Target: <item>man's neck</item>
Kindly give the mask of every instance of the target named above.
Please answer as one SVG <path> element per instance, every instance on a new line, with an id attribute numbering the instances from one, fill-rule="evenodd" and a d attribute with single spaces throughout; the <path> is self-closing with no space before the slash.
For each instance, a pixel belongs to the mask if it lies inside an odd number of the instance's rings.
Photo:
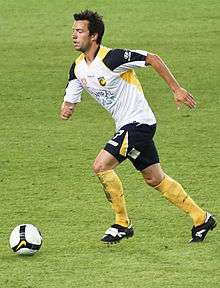
<path id="1" fill-rule="evenodd" d="M 95 44 L 91 46 L 89 50 L 84 53 L 85 55 L 85 59 L 88 65 L 89 64 L 95 59 L 95 58 L 99 50 L 100 46 L 99 44 L 95 43 Z"/>

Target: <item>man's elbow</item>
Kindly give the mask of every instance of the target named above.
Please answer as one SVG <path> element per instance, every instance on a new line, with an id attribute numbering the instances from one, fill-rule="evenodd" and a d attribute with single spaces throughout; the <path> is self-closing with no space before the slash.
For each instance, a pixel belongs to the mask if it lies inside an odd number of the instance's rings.
<path id="1" fill-rule="evenodd" d="M 157 54 L 149 53 L 148 52 L 146 59 L 146 65 L 150 65 L 153 66 L 159 62 L 161 61 L 161 59 Z"/>

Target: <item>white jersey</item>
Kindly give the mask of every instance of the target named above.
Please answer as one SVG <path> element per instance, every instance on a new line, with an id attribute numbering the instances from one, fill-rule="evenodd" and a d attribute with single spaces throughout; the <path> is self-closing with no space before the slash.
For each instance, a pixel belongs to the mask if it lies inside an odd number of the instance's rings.
<path id="1" fill-rule="evenodd" d="M 137 122 L 144 123 L 150 125 L 157 123 L 155 117 L 145 98 L 141 85 L 135 74 L 133 68 L 142 67 L 146 67 L 146 60 L 147 52 L 138 50 L 110 49 L 101 45 L 92 63 L 88 65 L 86 62 L 83 53 L 78 57 L 70 69 L 69 81 L 65 91 L 64 101 L 73 103 L 77 103 L 81 101 L 81 94 L 83 90 L 85 90 L 108 111 L 111 113 L 116 125 L 116 131 L 125 125 L 136 121 Z"/>

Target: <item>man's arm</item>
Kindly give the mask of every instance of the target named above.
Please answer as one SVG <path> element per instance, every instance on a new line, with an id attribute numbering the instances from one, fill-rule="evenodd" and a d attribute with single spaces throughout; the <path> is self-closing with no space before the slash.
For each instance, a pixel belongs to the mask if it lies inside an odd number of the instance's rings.
<path id="1" fill-rule="evenodd" d="M 60 118 L 64 120 L 68 120 L 70 118 L 74 111 L 76 106 L 76 103 L 72 103 L 65 101 L 64 101 L 61 106 L 60 117 Z"/>
<path id="2" fill-rule="evenodd" d="M 182 87 L 180 85 L 177 81 L 164 62 L 159 56 L 154 54 L 148 53 L 146 59 L 146 64 L 147 64 L 151 65 L 154 69 L 166 82 L 172 91 L 173 93 L 177 109 L 179 109 L 182 102 L 190 108 L 194 108 L 196 104 L 196 103 L 192 95 Z"/>
<path id="3" fill-rule="evenodd" d="M 83 90 L 83 88 L 80 82 L 77 78 L 75 73 L 76 63 L 74 62 L 71 67 L 69 72 L 69 76 L 68 83 L 65 90 L 64 98 L 63 102 L 61 106 L 60 114 L 60 118 L 64 120 L 68 120 L 70 118 L 74 111 L 77 103 L 79 103 L 81 100 L 81 94 Z"/>

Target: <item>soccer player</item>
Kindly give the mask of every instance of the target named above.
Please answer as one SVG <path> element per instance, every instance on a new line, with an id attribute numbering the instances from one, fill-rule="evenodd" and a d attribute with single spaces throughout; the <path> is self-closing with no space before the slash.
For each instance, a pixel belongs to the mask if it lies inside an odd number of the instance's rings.
<path id="1" fill-rule="evenodd" d="M 76 106 L 81 100 L 81 94 L 84 89 L 113 116 L 116 126 L 116 132 L 97 156 L 94 162 L 93 169 L 102 185 L 107 198 L 110 202 L 115 213 L 115 222 L 105 233 L 101 240 L 106 243 L 116 243 L 125 238 L 131 237 L 135 234 L 127 213 L 122 184 L 114 169 L 127 158 L 131 161 L 134 166 L 143 176 L 146 183 L 157 190 L 167 199 L 190 216 L 193 222 L 191 242 L 199 242 L 203 241 L 208 231 L 213 229 L 216 225 L 216 221 L 212 215 L 201 208 L 193 201 L 178 182 L 169 176 L 162 170 L 153 138 L 156 130 L 156 119 L 144 95 L 141 85 L 134 72 L 134 68 L 150 66 L 165 80 L 173 93 L 175 102 L 178 109 L 182 103 L 190 108 L 194 108 L 196 104 L 192 95 L 179 84 L 164 62 L 159 56 L 146 51 L 121 49 L 111 49 L 101 45 L 102 38 L 104 33 L 104 23 L 101 16 L 96 12 L 86 10 L 74 15 L 74 20 L 72 36 L 75 50 L 82 52 L 72 65 L 69 74 L 69 80 L 65 92 L 60 114 L 61 118 L 65 120 L 70 118 Z"/>

